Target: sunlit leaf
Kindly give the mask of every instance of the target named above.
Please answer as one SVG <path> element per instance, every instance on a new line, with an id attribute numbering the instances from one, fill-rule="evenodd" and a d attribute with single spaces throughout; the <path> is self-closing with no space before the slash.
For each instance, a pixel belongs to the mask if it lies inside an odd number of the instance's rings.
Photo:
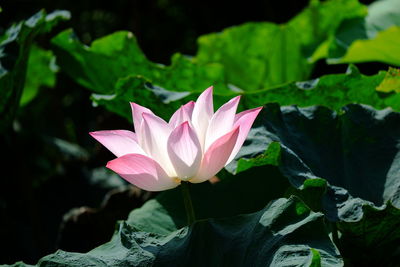
<path id="1" fill-rule="evenodd" d="M 399 66 L 400 62 L 399 58 L 400 52 L 399 48 L 400 40 L 399 38 L 400 34 L 399 28 L 400 24 L 400 2 L 396 0 L 383 0 L 374 2 L 368 6 L 368 15 L 359 17 L 350 18 L 342 21 L 335 34 L 319 47 L 310 58 L 313 63 L 322 58 L 328 58 L 328 63 L 336 64 L 341 63 L 353 63 L 377 61 L 385 63 Z"/>
<path id="2" fill-rule="evenodd" d="M 393 92 L 400 93 L 400 69 L 393 68 L 389 68 L 388 72 L 386 73 L 385 77 L 375 90 L 386 93 Z"/>

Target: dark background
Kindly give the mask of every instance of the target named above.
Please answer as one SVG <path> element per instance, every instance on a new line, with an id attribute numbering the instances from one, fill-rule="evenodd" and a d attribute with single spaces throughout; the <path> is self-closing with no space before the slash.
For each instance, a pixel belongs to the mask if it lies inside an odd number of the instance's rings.
<path id="1" fill-rule="evenodd" d="M 33 101 L 20 110 L 12 130 L 0 137 L 0 145 L 3 157 L 2 163 L 3 169 L 0 179 L 0 263 L 10 264 L 20 260 L 34 265 L 38 259 L 60 248 L 72 251 L 84 252 L 108 240 L 113 230 L 115 220 L 125 218 L 129 210 L 141 204 L 148 196 L 128 188 L 116 193 L 106 209 L 101 211 L 86 208 L 77 210 L 68 216 L 72 228 L 59 229 L 63 216 L 73 208 L 82 206 L 99 207 L 105 194 L 110 190 L 123 184 L 122 178 L 114 183 L 93 181 L 95 174 L 93 170 L 104 165 L 113 156 L 88 136 L 89 131 L 104 129 L 131 129 L 130 123 L 100 108 L 93 108 L 89 98 L 90 92 L 76 84 L 63 73 L 58 73 L 56 88 L 43 88 Z M 48 12 L 58 9 L 70 10 L 72 16 L 71 20 L 63 23 L 48 35 L 39 37 L 37 41 L 41 47 L 50 49 L 49 39 L 63 29 L 73 28 L 84 43 L 88 44 L 95 39 L 119 30 L 129 30 L 135 34 L 141 47 L 150 60 L 169 65 L 171 55 L 176 52 L 192 55 L 196 52 L 196 40 L 199 35 L 222 30 L 227 27 L 250 21 L 269 21 L 279 23 L 287 22 L 307 5 L 308 0 L 266 1 L 234 1 L 141 0 L 126 1 L 118 0 L 109 1 L 31 0 L 2 0 L 0 4 L 4 12 L 0 13 L 0 33 L 13 23 L 29 17 L 43 8 Z M 345 71 L 346 66 L 329 66 L 319 61 L 312 76 Z M 362 73 L 375 73 L 381 66 L 377 64 L 360 64 Z M 368 4 L 370 0 L 361 2 Z"/>

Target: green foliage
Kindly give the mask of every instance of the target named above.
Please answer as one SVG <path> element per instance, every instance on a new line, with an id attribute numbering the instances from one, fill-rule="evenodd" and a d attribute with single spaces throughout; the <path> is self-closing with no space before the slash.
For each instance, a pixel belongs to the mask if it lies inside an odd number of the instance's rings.
<path id="1" fill-rule="evenodd" d="M 20 105 L 23 106 L 33 100 L 37 95 L 39 91 L 40 87 L 45 86 L 51 88 L 55 86 L 56 78 L 55 74 L 59 68 L 55 64 L 55 57 L 51 51 L 44 50 L 37 46 L 33 45 L 30 52 L 29 57 L 26 76 L 26 79 L 22 95 L 20 101 Z"/>
<path id="2" fill-rule="evenodd" d="M 223 73 L 228 73 L 226 67 L 222 68 L 219 63 L 204 62 L 200 64 L 198 59 L 192 59 L 179 55 L 174 56 L 172 65 L 168 67 L 157 65 L 147 60 L 138 47 L 132 34 L 125 32 L 120 32 L 95 41 L 90 48 L 85 47 L 76 39 L 71 31 L 67 31 L 58 35 L 53 41 L 57 48 L 58 53 L 61 57 L 59 61 L 62 68 L 80 83 L 97 93 L 92 95 L 93 102 L 131 120 L 131 115 L 128 102 L 135 101 L 150 108 L 162 117 L 167 118 L 181 105 L 190 100 L 195 100 L 199 92 L 214 83 L 216 107 L 239 93 L 243 95 L 240 109 L 251 108 L 270 102 L 277 102 L 283 105 L 296 104 L 300 106 L 323 105 L 338 110 L 344 105 L 351 103 L 364 103 L 379 108 L 390 106 L 399 111 L 399 96 L 395 94 L 381 94 L 375 90 L 385 75 L 384 71 L 372 76 L 361 75 L 355 66 L 351 66 L 347 74 L 328 75 L 312 81 L 287 83 L 280 86 L 253 91 L 251 90 L 243 91 L 231 85 Z"/>
<path id="3" fill-rule="evenodd" d="M 106 94 L 113 94 L 117 90 L 115 86 L 119 79 L 129 77 L 141 76 L 158 84 L 162 84 L 167 88 L 173 89 L 177 91 L 192 90 L 202 91 L 212 83 L 222 91 L 228 91 L 223 78 L 223 69 L 219 66 L 215 64 L 207 64 L 205 65 L 193 64 L 193 60 L 180 54 L 175 55 L 172 59 L 171 66 L 164 66 L 149 61 L 138 46 L 135 36 L 131 32 L 120 31 L 94 41 L 90 47 L 84 46 L 76 37 L 72 30 L 66 30 L 55 37 L 52 41 L 60 58 L 59 63 L 62 69 L 66 72 L 79 83 L 97 93 Z"/>
<path id="4" fill-rule="evenodd" d="M 268 88 L 290 81 L 295 81 L 309 78 L 313 65 L 308 62 L 308 58 L 318 45 L 328 38 L 336 29 L 343 20 L 362 16 L 366 14 L 365 7 L 356 1 L 339 0 L 337 1 L 327 1 L 323 3 L 316 1 L 311 1 L 309 7 L 285 24 L 281 25 L 270 23 L 250 23 L 226 29 L 219 33 L 211 34 L 200 37 L 198 41 L 199 48 L 195 61 L 201 64 L 210 63 L 218 63 L 224 66 L 227 82 L 246 91 L 250 91 Z"/>
<path id="5" fill-rule="evenodd" d="M 400 52 L 399 48 L 400 40 L 400 2 L 396 0 L 383 0 L 372 3 L 368 8 L 368 15 L 364 17 L 354 18 L 343 20 L 334 35 L 317 49 L 312 57 L 314 63 L 317 59 L 324 58 L 328 58 L 327 62 L 332 64 L 345 63 L 353 63 L 377 61 L 385 63 L 399 66 L 400 62 L 399 58 Z"/>
<path id="6" fill-rule="evenodd" d="M 126 32 L 117 32 L 94 41 L 90 47 L 83 45 L 76 37 L 72 30 L 67 30 L 61 33 L 52 40 L 62 69 L 77 82 L 96 93 L 92 98 L 96 104 L 105 105 L 107 109 L 129 118 L 128 106 L 120 105 L 132 101 L 136 101 L 160 111 L 161 116 L 166 117 L 171 114 L 169 110 L 181 105 L 183 101 L 166 101 L 155 92 L 144 87 L 147 81 L 153 84 L 152 89 L 160 87 L 165 89 L 166 93 L 175 95 L 179 92 L 186 92 L 179 95 L 178 100 L 195 99 L 199 92 L 213 84 L 218 104 L 223 103 L 230 96 L 240 93 L 244 94 L 252 92 L 258 95 L 258 91 L 287 82 L 306 79 L 310 76 L 312 66 L 307 59 L 321 43 L 334 33 L 340 22 L 350 18 L 361 17 L 366 14 L 366 8 L 355 0 L 333 0 L 322 3 L 314 1 L 302 12 L 285 25 L 279 25 L 271 23 L 250 23 L 227 29 L 218 34 L 211 34 L 200 37 L 198 53 L 194 58 L 176 54 L 172 57 L 170 66 L 163 66 L 152 62 L 145 57 L 132 33 Z M 264 104 L 263 98 L 256 105 Z M 183 97 L 190 94 L 188 98 Z M 157 98 L 149 90 L 153 92 Z"/>
<path id="7" fill-rule="evenodd" d="M 334 58 L 328 59 L 328 63 L 334 64 L 343 63 L 353 63 L 372 62 L 376 61 L 398 66 L 400 66 L 400 26 L 394 26 L 380 32 L 373 38 L 365 40 L 357 40 L 352 43 L 348 48 L 345 54 L 340 58 Z"/>
<path id="8" fill-rule="evenodd" d="M 303 107 L 315 105 L 322 105 L 338 111 L 345 105 L 352 103 L 358 103 L 367 104 L 379 109 L 387 107 L 391 107 L 395 110 L 400 110 L 400 97 L 398 94 L 382 93 L 377 91 L 377 88 L 384 79 L 386 72 L 382 71 L 375 75 L 367 76 L 361 74 L 355 66 L 350 66 L 346 74 L 339 74 L 325 75 L 317 79 L 303 82 L 296 82 L 268 90 L 259 91 L 253 94 L 244 95 L 245 106 L 251 107 L 263 103 L 275 102 L 281 105 L 297 105 Z"/>
<path id="9" fill-rule="evenodd" d="M 47 15 L 43 10 L 25 21 L 15 24 L 6 31 L 4 35 L 0 36 L 0 58 L 1 62 L 0 67 L 0 116 L 2 119 L 0 123 L 0 132 L 4 131 L 9 126 L 13 119 L 20 102 L 21 97 L 25 82 L 25 78 L 27 73 L 28 60 L 31 47 L 36 36 L 48 32 L 62 20 L 68 19 L 70 15 L 67 11 L 56 11 Z"/>
<path id="10" fill-rule="evenodd" d="M 264 209 L 252 214 L 235 216 L 230 218 L 202 220 L 189 227 L 173 230 L 167 228 L 174 215 L 166 213 L 156 205 L 147 209 L 146 214 L 151 210 L 153 215 L 140 223 L 152 223 L 163 229 L 165 233 L 147 232 L 136 227 L 135 220 L 120 224 L 118 229 L 111 241 L 85 254 L 58 251 L 54 254 L 44 257 L 39 261 L 38 266 L 88 266 L 92 265 L 101 266 L 285 266 L 289 265 L 302 266 L 343 266 L 343 262 L 339 255 L 337 250 L 330 240 L 325 229 L 322 214 L 313 212 L 297 198 L 281 199 L 269 203 Z M 146 206 L 153 205 L 153 201 L 147 203 Z"/>
<path id="11" fill-rule="evenodd" d="M 376 89 L 376 90 L 381 92 L 388 93 L 393 92 L 400 93 L 400 69 L 393 68 L 389 68 L 388 72 L 386 73 L 385 77 Z"/>
<path id="12" fill-rule="evenodd" d="M 349 258 L 349 262 L 353 262 L 361 266 L 371 265 L 380 266 L 396 266 L 400 260 L 400 256 L 398 248 L 400 237 L 400 232 L 398 229 L 400 213 L 400 209 L 394 206 L 389 202 L 386 206 L 378 208 L 367 205 L 362 206 L 364 216 L 363 220 L 351 223 L 346 223 L 342 222 L 338 223 L 338 229 L 342 234 L 340 239 L 337 244 L 341 249 L 343 257 Z"/>
<path id="13" fill-rule="evenodd" d="M 325 75 L 317 79 L 303 82 L 294 82 L 273 88 L 269 89 L 260 90 L 253 92 L 243 92 L 240 104 L 239 109 L 245 109 L 257 107 L 266 103 L 275 102 L 281 105 L 291 105 L 295 104 L 302 107 L 316 105 L 323 105 L 338 111 L 345 105 L 352 103 L 361 103 L 370 105 L 376 108 L 381 108 L 390 107 L 396 110 L 400 110 L 400 94 L 394 93 L 377 91 L 384 78 L 388 75 L 384 70 L 375 75 L 369 76 L 361 74 L 355 66 L 350 66 L 346 74 L 337 74 Z M 128 102 L 133 99 L 138 99 L 140 104 L 150 108 L 163 117 L 168 118 L 177 108 L 191 100 L 195 100 L 199 93 L 191 91 L 181 92 L 171 91 L 151 84 L 140 78 L 132 77 L 120 80 L 117 84 L 117 91 L 116 95 L 108 96 L 94 94 L 92 98 L 95 103 L 105 106 L 106 108 L 123 116 L 130 120 L 131 118 L 131 111 Z M 232 92 L 230 95 L 222 95 L 217 92 L 214 93 L 214 99 L 217 107 L 237 94 Z"/>
<path id="14" fill-rule="evenodd" d="M 275 147 L 278 141 L 281 147 L 271 158 L 281 158 L 278 165 L 282 173 L 297 190 L 288 191 L 299 196 L 314 210 L 322 210 L 329 221 L 336 222 L 344 240 L 349 240 L 353 238 L 359 249 L 358 253 L 373 250 L 372 260 L 384 262 L 386 255 L 397 253 L 392 244 L 400 239 L 400 231 L 397 226 L 400 222 L 400 204 L 399 200 L 400 184 L 398 171 L 400 167 L 399 153 L 400 129 L 400 113 L 394 112 L 390 109 L 376 110 L 368 106 L 352 104 L 345 106 L 339 114 L 321 106 L 302 108 L 294 106 L 280 107 L 275 104 L 267 104 L 260 115 L 249 135 L 249 140 L 238 154 L 239 161 L 226 166 L 231 172 L 240 167 L 242 161 L 258 163 L 258 155 L 264 155 L 269 144 Z M 363 259 L 363 254 L 350 253 L 351 245 L 344 241 L 344 253 L 356 258 Z"/>
<path id="15" fill-rule="evenodd" d="M 376 265 L 394 265 L 400 261 L 398 246 L 400 238 L 400 175 L 400 115 L 399 70 L 392 68 L 370 76 L 362 75 L 357 67 L 351 64 L 346 74 L 328 74 L 309 81 L 316 60 L 326 58 L 328 63 L 351 63 L 376 61 L 400 66 L 400 5 L 396 0 L 378 1 L 367 7 L 354 0 L 310 1 L 309 6 L 288 22 L 280 25 L 267 22 L 251 22 L 199 37 L 196 56 L 173 55 L 169 66 L 154 63 L 145 56 L 132 32 L 120 31 L 96 40 L 89 46 L 82 44 L 71 29 L 62 32 L 52 39 L 53 50 L 61 69 L 76 82 L 90 90 L 93 103 L 130 120 L 131 112 L 128 102 L 135 101 L 167 119 L 182 104 L 195 99 L 206 88 L 214 84 L 214 103 L 217 107 L 238 94 L 242 95 L 239 110 L 265 105 L 237 157 L 220 175 L 219 182 L 190 185 L 197 221 L 188 227 L 180 187 L 161 193 L 138 209 L 132 211 L 126 221 L 120 223 L 111 241 L 87 253 L 57 252 L 41 259 L 37 266 L 258 266 L 342 266 L 346 263 L 357 266 Z M 19 105 L 26 105 L 36 96 L 41 86 L 53 87 L 55 83 L 54 55 L 32 44 L 36 35 L 47 32 L 60 20 L 69 18 L 68 12 L 60 11 L 47 15 L 42 11 L 33 17 L 10 28 L 0 39 L 0 116 L 0 132 L 9 126 Z M 86 151 L 60 139 L 53 139 L 54 144 L 66 156 L 87 158 Z M 108 174 L 97 175 L 97 182 L 107 181 Z M 14 266 L 29 266 L 17 262 Z"/>
<path id="16" fill-rule="evenodd" d="M 272 142 L 268 147 L 266 151 L 263 153 L 255 157 L 249 159 L 243 158 L 239 159 L 235 170 L 235 174 L 242 172 L 249 169 L 253 167 L 268 165 L 275 165 L 277 166 L 279 164 L 281 147 L 279 143 L 277 142 Z"/>

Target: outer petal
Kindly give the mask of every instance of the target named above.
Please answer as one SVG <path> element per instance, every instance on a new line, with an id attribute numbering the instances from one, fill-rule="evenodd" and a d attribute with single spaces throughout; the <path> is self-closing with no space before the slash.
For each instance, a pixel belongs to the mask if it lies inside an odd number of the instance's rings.
<path id="1" fill-rule="evenodd" d="M 242 146 L 250 130 L 253 123 L 260 111 L 261 111 L 262 107 L 260 107 L 253 109 L 244 111 L 236 115 L 235 118 L 234 127 L 239 127 L 239 130 L 240 129 L 238 138 L 234 148 L 227 162 L 226 161 L 226 165 L 230 163 L 234 158 Z"/>
<path id="2" fill-rule="evenodd" d="M 213 142 L 233 129 L 234 120 L 238 104 L 240 100 L 240 96 L 237 96 L 226 103 L 220 107 L 212 117 L 208 126 L 206 138 L 205 143 L 205 152 Z"/>
<path id="3" fill-rule="evenodd" d="M 202 93 L 198 98 L 194 107 L 192 117 L 192 123 L 195 130 L 198 136 L 200 142 L 203 148 L 204 148 L 205 137 L 210 120 L 214 113 L 212 93 L 214 88 L 211 86 Z"/>
<path id="4" fill-rule="evenodd" d="M 216 140 L 210 147 L 204 155 L 202 163 L 198 172 L 194 178 L 189 181 L 193 183 L 198 183 L 203 182 L 211 178 L 221 170 L 225 165 L 236 143 L 239 133 L 239 126 L 233 130 L 225 135 Z"/>
<path id="5" fill-rule="evenodd" d="M 142 114 L 144 113 L 155 114 L 149 109 L 144 107 L 137 104 L 133 102 L 130 102 L 131 107 L 132 111 L 132 115 L 134 126 L 134 127 L 136 134 L 140 135 L 140 129 L 142 122 L 143 119 Z"/>
<path id="6" fill-rule="evenodd" d="M 186 104 L 180 107 L 172 116 L 169 121 L 169 123 L 172 128 L 176 128 L 177 127 L 182 123 L 186 121 L 191 121 L 193 110 L 195 105 L 195 101 L 191 101 Z"/>
<path id="7" fill-rule="evenodd" d="M 130 131 L 126 130 L 107 130 L 103 131 L 90 132 L 89 134 L 108 149 L 116 156 L 119 157 L 128 154 L 133 153 L 145 155 L 146 154 L 142 149 L 137 142 L 136 134 Z"/>
<path id="8" fill-rule="evenodd" d="M 143 113 L 143 120 L 140 131 L 139 139 L 139 143 L 145 152 L 160 164 L 170 177 L 176 177 L 176 173 L 171 163 L 167 153 L 167 141 L 170 134 L 172 130 L 169 124 L 162 119 L 155 115 L 147 113 Z"/>
<path id="9" fill-rule="evenodd" d="M 193 177 L 197 172 L 199 168 L 201 162 L 202 156 L 202 151 L 200 143 L 196 134 L 194 130 L 190 126 L 187 121 L 178 126 L 175 130 L 173 130 L 168 140 L 168 154 L 172 164 L 173 165 L 179 179 L 183 180 L 187 180 Z"/>
<path id="10" fill-rule="evenodd" d="M 108 162 L 107 167 L 108 168 L 114 171 L 130 183 L 131 183 L 142 189 L 150 191 L 160 191 L 170 189 L 175 187 L 179 185 L 179 182 L 169 177 L 163 169 L 157 162 L 150 158 L 146 156 L 138 154 L 128 154 Z"/>

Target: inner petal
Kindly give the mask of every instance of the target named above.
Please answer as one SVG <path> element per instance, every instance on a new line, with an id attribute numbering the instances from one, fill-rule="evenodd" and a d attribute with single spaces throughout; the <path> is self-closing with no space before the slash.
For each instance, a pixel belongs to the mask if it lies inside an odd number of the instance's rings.
<path id="1" fill-rule="evenodd" d="M 168 154 L 172 164 L 173 165 L 178 177 L 182 180 L 187 180 L 194 176 L 197 172 L 200 165 L 202 156 L 201 147 L 200 143 L 196 134 L 194 130 L 190 126 L 188 122 L 185 122 L 173 130 L 168 140 Z"/>
<path id="2" fill-rule="evenodd" d="M 206 137 L 205 144 L 205 152 L 213 142 L 230 131 L 232 130 L 235 118 L 235 114 L 237 109 L 238 104 L 240 100 L 240 96 L 237 96 L 226 103 L 219 108 L 212 117 L 209 124 Z"/>
<path id="3" fill-rule="evenodd" d="M 176 176 L 176 173 L 172 165 L 167 153 L 167 141 L 170 134 L 172 130 L 169 124 L 162 119 L 155 115 L 146 113 L 143 113 L 143 121 L 141 127 L 141 133 L 139 136 L 139 142 L 144 151 L 160 164 L 170 177 Z"/>

